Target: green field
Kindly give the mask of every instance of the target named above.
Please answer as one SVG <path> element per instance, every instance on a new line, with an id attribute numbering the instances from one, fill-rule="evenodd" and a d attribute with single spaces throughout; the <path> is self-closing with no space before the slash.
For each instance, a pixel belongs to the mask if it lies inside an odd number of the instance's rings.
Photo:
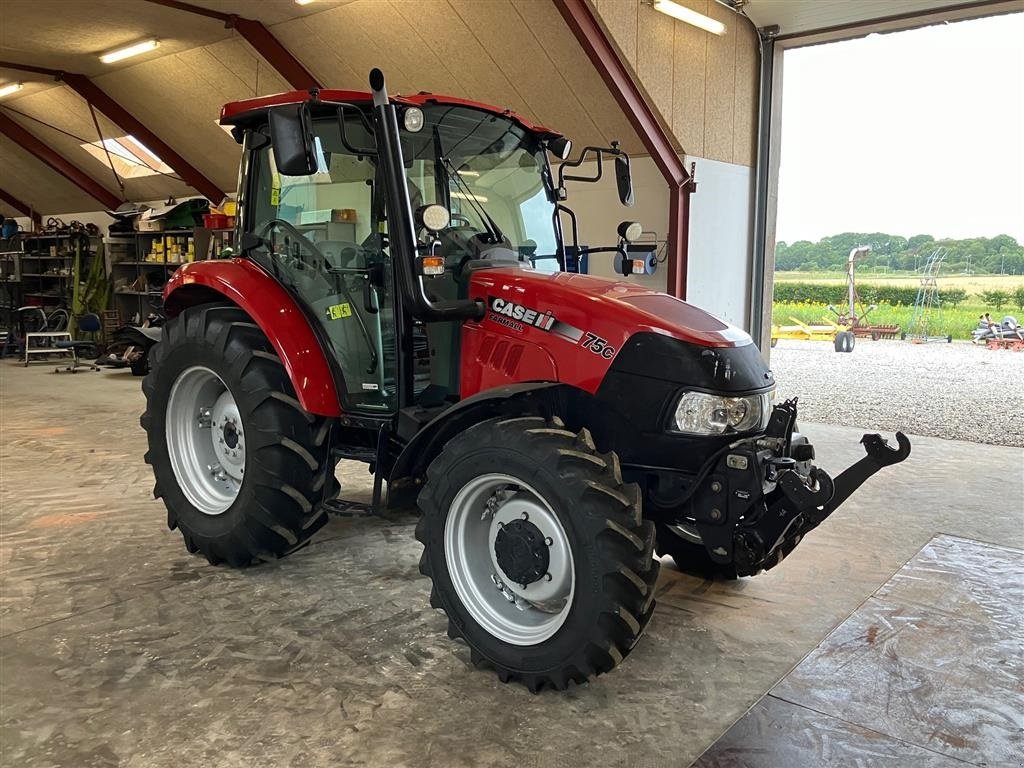
<path id="1" fill-rule="evenodd" d="M 970 339 L 972 330 L 977 326 L 978 318 L 985 311 L 985 307 L 963 304 L 955 308 L 944 308 L 933 313 L 928 331 L 928 335 L 939 336 L 952 335 L 954 339 Z M 773 308 L 773 323 L 780 325 L 789 325 L 795 319 L 808 324 L 815 324 L 836 319 L 824 304 L 803 303 L 774 303 Z M 871 323 L 881 325 L 897 325 L 906 330 L 912 317 L 913 308 L 901 306 L 895 307 L 882 304 L 869 314 L 868 319 Z M 998 319 L 1007 314 L 1014 314 L 1014 310 L 1004 307 L 1002 313 L 992 315 Z"/>
<path id="2" fill-rule="evenodd" d="M 933 310 L 932 321 L 928 330 L 929 335 L 940 336 L 952 335 L 954 339 L 970 339 L 972 330 L 977 326 L 978 317 L 987 311 L 997 320 L 1008 314 L 1020 316 L 1020 311 L 1012 300 L 1000 309 L 984 304 L 979 294 L 984 291 L 1000 290 L 1010 294 L 1024 285 L 1024 275 L 958 275 L 938 278 L 937 284 L 940 289 L 961 289 L 969 293 L 966 301 L 955 307 L 944 307 L 938 311 Z M 826 322 L 835 318 L 824 303 L 796 302 L 774 302 L 774 323 L 780 325 L 792 324 L 792 318 L 809 324 Z M 897 325 L 907 330 L 914 307 L 880 304 L 868 317 L 870 323 L 882 325 Z M 775 282 L 845 284 L 847 278 L 843 272 L 775 272 Z M 916 275 L 905 273 L 858 273 L 858 286 L 880 285 L 919 286 L 920 280 Z"/>
<path id="3" fill-rule="evenodd" d="M 946 276 L 940 275 L 937 279 L 937 284 L 940 289 L 961 288 L 969 293 L 973 301 L 981 291 L 1002 290 L 1012 294 L 1016 288 L 1024 286 L 1024 275 L 958 275 Z M 843 285 L 846 281 L 846 274 L 841 272 L 782 271 L 774 273 L 775 282 L 835 283 Z M 879 273 L 857 271 L 858 285 L 880 284 L 906 286 L 919 286 L 920 278 L 912 273 L 899 272 Z"/>

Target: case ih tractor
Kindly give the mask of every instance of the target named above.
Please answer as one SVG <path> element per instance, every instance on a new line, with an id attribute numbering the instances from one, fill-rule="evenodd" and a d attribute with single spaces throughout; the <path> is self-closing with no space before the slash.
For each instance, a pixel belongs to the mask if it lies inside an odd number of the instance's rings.
<path id="1" fill-rule="evenodd" d="M 631 651 L 653 615 L 659 551 L 687 571 L 733 578 L 773 568 L 876 470 L 907 457 L 910 442 L 899 432 L 897 450 L 876 435 L 865 435 L 866 456 L 834 479 L 813 465 L 814 448 L 796 430 L 796 401 L 772 404 L 773 377 L 749 335 L 680 300 L 629 283 L 569 272 L 576 247 L 575 217 L 565 203 L 567 174 L 587 157 L 612 159 L 622 202 L 632 203 L 628 158 L 617 148 L 589 148 L 568 164 L 568 139 L 501 108 L 430 94 L 388 98 L 380 70 L 372 71 L 370 93 L 326 90 L 290 93 L 228 104 L 220 117 L 243 147 L 238 197 L 239 250 L 234 258 L 190 264 L 179 269 L 164 290 L 168 320 L 145 383 L 148 455 L 171 527 L 211 563 L 244 566 L 281 557 L 304 546 L 340 503 L 334 465 L 341 459 L 363 461 L 375 475 L 373 508 L 419 506 L 416 536 L 424 546 L 419 570 L 433 581 L 429 604 L 447 612 L 450 636 L 465 638 L 475 662 L 534 689 L 566 687 L 612 669 Z M 629 272 L 628 246 L 640 227 L 623 221 L 616 245 L 589 251 L 614 253 Z M 562 217 L 572 220 L 572 243 L 565 242 Z"/>

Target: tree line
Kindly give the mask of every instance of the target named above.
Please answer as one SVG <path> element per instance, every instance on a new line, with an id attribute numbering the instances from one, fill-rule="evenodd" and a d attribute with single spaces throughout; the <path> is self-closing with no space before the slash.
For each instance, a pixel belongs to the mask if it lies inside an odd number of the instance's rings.
<path id="1" fill-rule="evenodd" d="M 930 235 L 922 234 L 908 238 L 882 233 L 844 233 L 823 238 L 815 243 L 805 240 L 788 243 L 784 241 L 777 242 L 775 251 L 776 271 L 844 271 L 849 253 L 854 247 L 871 246 L 871 253 L 858 262 L 858 271 L 919 271 L 923 269 L 930 254 L 940 247 L 945 248 L 947 253 L 942 269 L 942 274 L 1024 274 L 1024 247 L 1009 235 L 1000 235 L 991 238 L 937 239 Z"/>

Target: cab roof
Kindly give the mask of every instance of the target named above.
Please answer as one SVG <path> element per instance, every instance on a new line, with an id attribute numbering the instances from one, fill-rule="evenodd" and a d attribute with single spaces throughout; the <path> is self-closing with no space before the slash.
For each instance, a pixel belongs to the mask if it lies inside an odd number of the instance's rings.
<path id="1" fill-rule="evenodd" d="M 232 126 L 244 125 L 258 120 L 270 107 L 288 104 L 327 102 L 345 102 L 355 104 L 372 104 L 371 92 L 331 89 L 314 89 L 309 91 L 297 90 L 228 103 L 221 108 L 220 124 Z M 561 136 L 558 132 L 536 124 L 515 112 L 495 106 L 456 97 L 421 92 L 411 96 L 394 95 L 390 97 L 392 103 L 399 105 L 422 106 L 426 104 L 443 104 L 473 108 L 511 119 L 528 131 L 549 136 Z"/>

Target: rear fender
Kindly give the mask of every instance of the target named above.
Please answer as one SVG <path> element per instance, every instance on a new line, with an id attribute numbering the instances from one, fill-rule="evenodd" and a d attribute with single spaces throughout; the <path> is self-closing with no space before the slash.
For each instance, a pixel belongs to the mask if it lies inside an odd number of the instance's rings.
<path id="1" fill-rule="evenodd" d="M 164 290 L 164 307 L 167 315 L 172 318 L 190 306 L 216 300 L 226 300 L 246 312 L 265 334 L 283 363 L 303 408 L 311 413 L 328 417 L 341 415 L 340 403 L 329 363 L 321 345 L 307 318 L 291 295 L 272 277 L 250 260 L 237 258 L 192 263 L 179 268 L 168 282 Z"/>

